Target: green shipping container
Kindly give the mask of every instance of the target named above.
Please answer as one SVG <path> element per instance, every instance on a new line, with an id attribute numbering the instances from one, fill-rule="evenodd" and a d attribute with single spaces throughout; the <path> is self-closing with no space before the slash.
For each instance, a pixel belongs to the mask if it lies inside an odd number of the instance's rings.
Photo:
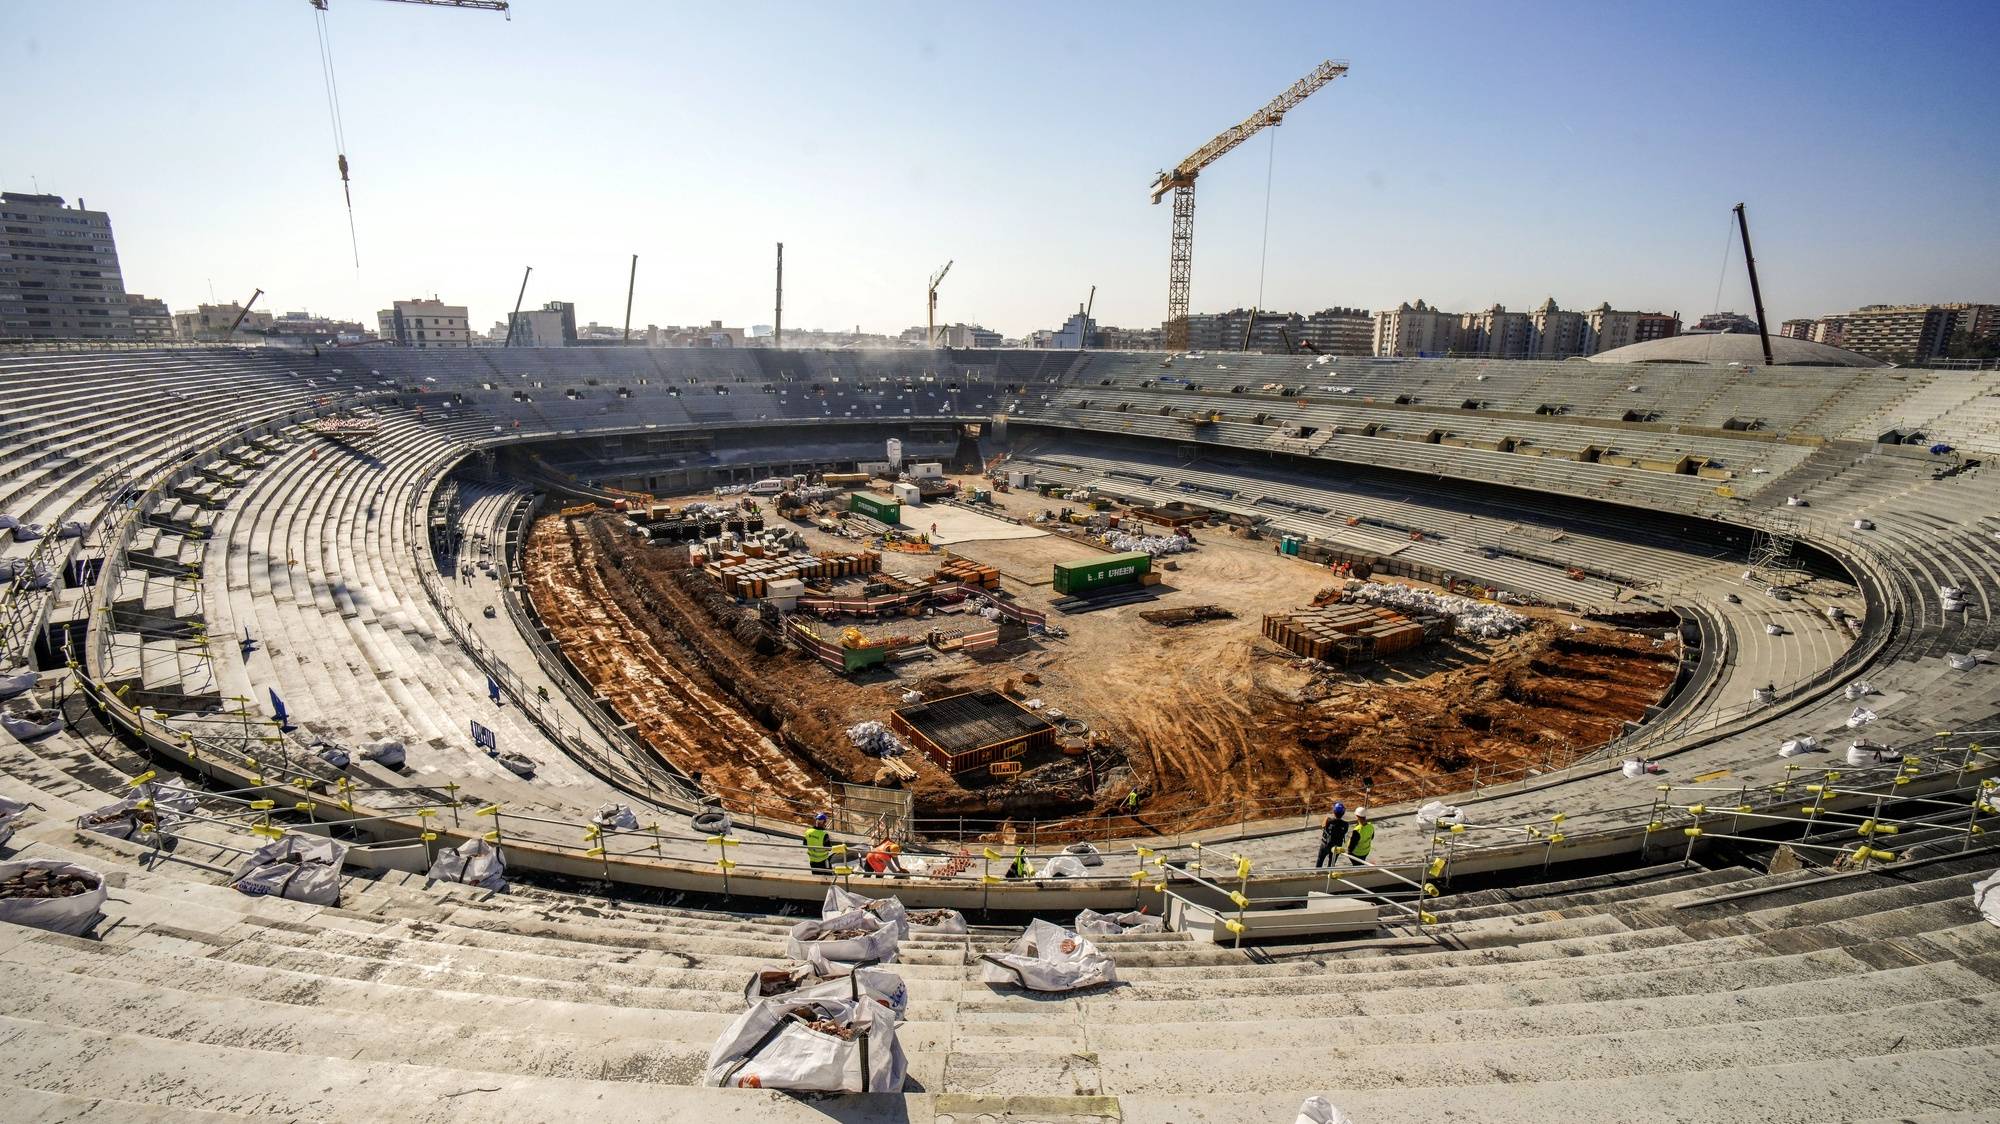
<path id="1" fill-rule="evenodd" d="M 900 524 L 900 503 L 882 499 L 864 493 L 855 493 L 850 495 L 850 511 L 864 515 L 891 526 Z"/>
<path id="2" fill-rule="evenodd" d="M 1091 590 L 1135 582 L 1150 570 L 1151 557 L 1143 552 L 1129 552 L 1076 563 L 1055 563 L 1053 569 L 1053 591 L 1059 595 L 1077 594 Z"/>

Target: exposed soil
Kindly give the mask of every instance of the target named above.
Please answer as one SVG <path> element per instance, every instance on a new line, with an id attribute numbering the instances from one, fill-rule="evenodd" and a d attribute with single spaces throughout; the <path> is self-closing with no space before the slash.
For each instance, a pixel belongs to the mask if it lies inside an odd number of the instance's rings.
<path id="1" fill-rule="evenodd" d="M 952 776 L 918 756 L 912 790 L 920 817 L 966 816 L 969 821 L 1104 816 L 1135 786 L 1145 797 L 1140 816 L 1114 818 L 1111 830 L 1138 833 L 1297 812 L 1302 802 L 1342 797 L 1383 802 L 1414 794 L 1418 784 L 1478 768 L 1485 775 L 1563 760 L 1606 741 L 1660 699 L 1676 672 L 1678 641 L 1594 624 L 1572 632 L 1574 617 L 1538 609 L 1533 630 L 1495 643 L 1456 639 L 1394 660 L 1346 672 L 1310 665 L 1260 637 L 1261 615 L 1304 607 L 1327 582 L 1326 572 L 1214 527 L 1199 531 L 1200 549 L 1174 558 L 1156 604 L 1056 618 L 1070 636 L 939 658 L 849 680 L 776 643 L 751 612 L 721 597 L 679 549 L 652 549 L 605 517 L 571 522 L 552 516 L 537 522 L 525 565 L 536 608 L 584 674 L 667 760 L 771 811 L 825 805 L 829 778 L 873 783 L 881 763 L 854 750 L 842 732 L 855 721 L 886 718 L 912 687 L 930 698 L 984 686 L 1035 699 L 1089 724 L 1093 747 L 1084 757 L 1048 752 L 1007 782 Z M 1097 547 L 1052 536 L 959 544 L 953 552 L 1003 569 L 1008 592 L 1030 608 L 1046 607 L 1048 559 L 1088 557 Z M 1166 628 L 1141 618 L 1138 611 L 1215 605 L 1236 615 Z M 1002 496 L 1009 515 L 1031 519 L 1040 497 Z"/>

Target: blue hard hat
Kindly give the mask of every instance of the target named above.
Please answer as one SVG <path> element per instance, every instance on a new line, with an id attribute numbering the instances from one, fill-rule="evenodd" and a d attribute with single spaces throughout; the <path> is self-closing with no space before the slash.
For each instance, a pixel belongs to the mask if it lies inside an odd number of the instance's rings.
<path id="1" fill-rule="evenodd" d="M 814 822 L 819 823 L 823 823 L 828 821 L 830 817 L 827 812 L 819 812 L 814 817 Z"/>
<path id="2" fill-rule="evenodd" d="M 1332 810 L 1334 815 L 1343 815 L 1346 811 L 1346 805 L 1342 802 L 1336 802 Z"/>

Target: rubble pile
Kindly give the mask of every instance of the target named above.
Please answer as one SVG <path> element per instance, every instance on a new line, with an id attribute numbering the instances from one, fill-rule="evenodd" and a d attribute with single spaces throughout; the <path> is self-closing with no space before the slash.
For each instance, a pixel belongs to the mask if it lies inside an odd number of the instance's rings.
<path id="1" fill-rule="evenodd" d="M 875 756 L 886 757 L 902 755 L 908 752 L 908 746 L 882 722 L 869 720 L 847 728 L 845 732 L 851 743 L 862 752 Z"/>
<path id="2" fill-rule="evenodd" d="M 1399 584 L 1364 582 L 1351 583 L 1346 591 L 1347 599 L 1421 615 L 1444 616 L 1452 619 L 1459 634 L 1482 639 L 1498 639 L 1527 630 L 1531 623 L 1527 617 L 1501 606 L 1454 595 L 1434 593 Z"/>
<path id="3" fill-rule="evenodd" d="M 1121 532 L 1113 532 L 1108 537 L 1108 545 L 1116 552 L 1143 552 L 1152 557 L 1158 557 L 1192 551 L 1193 545 L 1187 538 L 1180 536 L 1129 535 Z"/>

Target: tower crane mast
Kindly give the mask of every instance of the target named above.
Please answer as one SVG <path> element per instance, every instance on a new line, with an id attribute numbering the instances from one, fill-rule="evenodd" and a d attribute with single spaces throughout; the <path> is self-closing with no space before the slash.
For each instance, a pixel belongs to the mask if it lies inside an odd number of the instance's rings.
<path id="1" fill-rule="evenodd" d="M 1166 346 L 1169 351 L 1187 350 L 1195 181 L 1200 171 L 1262 130 L 1281 123 L 1284 115 L 1318 90 L 1349 71 L 1345 61 L 1327 60 L 1248 118 L 1214 137 L 1171 169 L 1159 173 L 1151 189 L 1152 201 L 1156 206 L 1170 190 L 1173 195 L 1173 216 Z"/>
<path id="2" fill-rule="evenodd" d="M 926 347 L 937 347 L 937 338 L 935 325 L 938 288 L 952 266 L 953 261 L 948 261 L 939 271 L 930 278 L 927 291 L 927 328 Z"/>

